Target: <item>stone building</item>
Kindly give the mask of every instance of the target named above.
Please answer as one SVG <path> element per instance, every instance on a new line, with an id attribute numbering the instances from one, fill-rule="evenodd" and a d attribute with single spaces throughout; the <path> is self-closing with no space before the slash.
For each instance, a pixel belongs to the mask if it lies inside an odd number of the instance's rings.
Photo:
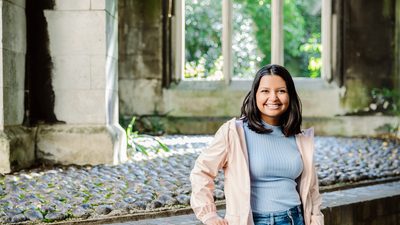
<path id="1" fill-rule="evenodd" d="M 156 115 L 168 132 L 199 133 L 212 133 L 227 117 L 238 116 L 242 100 L 250 85 L 250 81 L 231 81 L 230 43 L 231 39 L 230 22 L 230 0 L 222 0 L 224 11 L 224 81 L 216 82 L 195 81 L 191 82 L 181 80 L 184 54 L 184 0 L 118 0 L 0 0 L 1 13 L 0 78 L 1 111 L 0 122 L 0 173 L 6 173 L 31 166 L 37 162 L 69 164 L 116 164 L 126 160 L 126 135 L 119 123 L 119 118 L 129 118 L 134 115 Z M 314 125 L 320 135 L 376 135 L 379 127 L 399 123 L 399 118 L 394 116 L 372 115 L 370 106 L 373 101 L 370 94 L 372 88 L 389 88 L 395 92 L 400 90 L 400 1 L 322 0 L 323 72 L 321 79 L 300 79 L 295 82 L 303 102 L 304 126 Z M 279 33 L 283 26 L 279 16 L 282 9 L 280 1 L 273 0 L 274 30 L 278 35 L 272 39 L 277 47 L 272 52 L 274 62 L 280 63 L 282 56 L 282 37 Z M 369 115 L 364 115 L 365 108 L 370 108 Z"/>

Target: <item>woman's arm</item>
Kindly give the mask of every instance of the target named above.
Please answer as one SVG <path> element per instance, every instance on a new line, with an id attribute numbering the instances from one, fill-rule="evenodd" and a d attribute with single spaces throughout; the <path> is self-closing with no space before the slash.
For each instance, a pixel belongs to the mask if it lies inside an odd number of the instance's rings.
<path id="1" fill-rule="evenodd" d="M 228 139 L 228 125 L 226 122 L 217 132 L 210 146 L 200 154 L 195 163 L 193 170 L 191 171 L 190 178 L 192 186 L 192 191 L 190 204 L 198 219 L 204 223 L 211 219 L 219 217 L 216 212 L 216 208 L 213 195 L 214 189 L 214 180 L 218 173 L 218 170 L 225 166 L 227 159 Z"/>

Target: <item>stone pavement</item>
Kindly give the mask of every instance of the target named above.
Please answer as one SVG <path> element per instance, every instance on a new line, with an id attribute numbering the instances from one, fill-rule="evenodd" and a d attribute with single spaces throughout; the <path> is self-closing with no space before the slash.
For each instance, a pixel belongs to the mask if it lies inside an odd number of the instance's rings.
<path id="1" fill-rule="evenodd" d="M 322 208 L 329 208 L 342 205 L 345 205 L 377 199 L 400 195 L 400 181 L 395 181 L 397 182 L 393 182 L 368 186 L 330 192 L 324 193 L 322 195 L 323 201 Z M 195 225 L 202 224 L 195 217 L 193 213 L 188 215 L 184 215 L 153 219 L 144 220 L 110 224 L 108 225 Z M 218 212 L 221 216 L 225 214 L 225 210 L 219 210 Z"/>
<path id="2" fill-rule="evenodd" d="M 131 161 L 123 164 L 112 166 L 108 165 L 86 166 L 57 166 L 45 169 L 41 168 L 4 175 L 0 175 L 0 223 L 42 222 L 103 220 L 108 218 L 151 213 L 171 209 L 188 207 L 191 189 L 189 178 L 190 172 L 196 158 L 212 139 L 212 136 L 195 136 L 175 135 L 164 137 L 160 140 L 170 147 L 171 151 L 167 152 L 156 153 L 146 156 L 136 154 L 131 157 Z M 397 178 L 400 174 L 400 146 L 394 142 L 368 138 L 351 138 L 315 137 L 315 159 L 320 185 L 322 189 L 340 184 L 344 184 L 390 178 Z M 223 183 L 223 174 L 219 173 L 215 180 L 216 188 L 214 195 L 217 200 L 224 200 Z"/>

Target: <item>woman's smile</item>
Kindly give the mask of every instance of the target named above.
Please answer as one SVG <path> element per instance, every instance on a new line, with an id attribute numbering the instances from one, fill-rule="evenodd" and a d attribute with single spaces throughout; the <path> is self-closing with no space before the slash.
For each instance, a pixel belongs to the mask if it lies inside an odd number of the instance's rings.
<path id="1" fill-rule="evenodd" d="M 268 108 L 274 110 L 275 109 L 279 109 L 279 107 L 283 104 L 265 104 Z"/>

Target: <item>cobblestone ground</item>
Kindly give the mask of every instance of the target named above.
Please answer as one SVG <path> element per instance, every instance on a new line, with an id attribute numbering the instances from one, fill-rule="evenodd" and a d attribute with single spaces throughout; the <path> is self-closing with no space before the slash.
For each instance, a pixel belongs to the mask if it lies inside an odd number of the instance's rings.
<path id="1" fill-rule="evenodd" d="M 4 176 L 0 176 L 0 223 L 15 223 L 27 221 L 36 222 L 47 222 L 71 219 L 103 218 L 110 216 L 139 213 L 188 206 L 191 188 L 188 177 L 194 161 L 200 152 L 212 140 L 212 136 L 168 136 L 160 139 L 171 148 L 171 152 L 163 152 L 146 156 L 139 154 L 134 155 L 130 162 L 115 166 L 77 166 L 55 167 L 51 169 L 34 169 Z M 400 157 L 399 152 L 400 146 L 393 142 L 373 139 L 321 137 L 316 137 L 315 142 L 316 149 L 315 160 L 321 187 L 339 183 L 346 183 L 387 177 L 400 176 Z M 223 177 L 221 172 L 216 179 L 215 199 L 223 199 Z"/>

